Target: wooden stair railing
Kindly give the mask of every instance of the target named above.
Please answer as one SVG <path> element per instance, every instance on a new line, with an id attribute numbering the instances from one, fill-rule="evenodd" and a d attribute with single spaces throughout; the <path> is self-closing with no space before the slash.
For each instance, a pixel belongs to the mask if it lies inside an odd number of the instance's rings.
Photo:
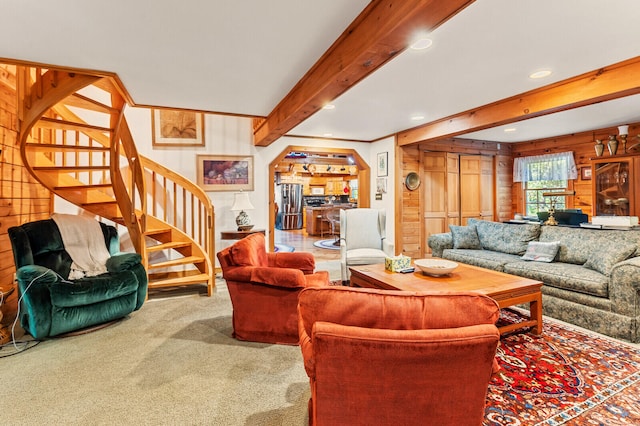
<path id="1" fill-rule="evenodd" d="M 123 112 L 126 104 L 112 79 L 24 66 L 18 69 L 18 115 L 20 126 L 20 150 L 25 167 L 39 182 L 53 193 L 89 212 L 126 227 L 134 249 L 141 254 L 150 279 L 148 288 L 169 287 L 206 283 L 208 295 L 212 295 L 214 283 L 214 252 L 213 207 L 209 198 L 198 186 L 170 170 L 139 155 Z M 148 204 L 153 213 L 148 215 Z"/>
<path id="2" fill-rule="evenodd" d="M 188 179 L 161 165 L 143 156 L 141 160 L 145 175 L 149 210 L 147 228 L 145 234 L 148 238 L 153 239 L 158 243 L 146 246 L 149 261 L 148 270 L 157 286 L 170 286 L 178 280 L 185 282 L 193 281 L 197 282 L 207 275 L 211 282 L 208 288 L 212 291 L 214 275 L 213 270 L 215 249 L 214 244 L 214 209 L 208 196 L 201 188 Z M 165 255 L 164 259 L 153 258 L 161 252 L 166 254 L 169 248 L 191 261 L 197 270 L 185 270 L 176 272 L 166 271 L 167 266 L 175 268 L 180 264 L 180 258 L 176 259 Z M 194 240 L 197 244 L 187 244 Z"/>

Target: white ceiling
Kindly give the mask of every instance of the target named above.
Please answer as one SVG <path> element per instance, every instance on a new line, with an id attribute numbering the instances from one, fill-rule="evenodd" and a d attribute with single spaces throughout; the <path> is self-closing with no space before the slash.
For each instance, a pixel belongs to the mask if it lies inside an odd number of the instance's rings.
<path id="1" fill-rule="evenodd" d="M 0 27 L 0 57 L 117 73 L 136 104 L 196 109 L 233 114 L 266 116 L 369 2 L 364 0 L 181 1 L 160 0 L 152 2 L 114 0 L 105 3 L 76 0 L 49 2 L 33 0 L 2 0 L 3 23 Z M 486 104 L 630 58 L 640 56 L 640 3 L 636 0 L 478 0 L 432 33 L 433 47 L 422 51 L 407 50 L 334 101 L 335 110 L 321 110 L 288 133 L 297 135 L 321 137 L 330 132 L 335 139 L 374 140 L 414 126 Z M 505 133 L 501 127 L 463 136 L 511 143 L 640 121 L 640 95 L 517 123 L 515 132 Z M 554 71 L 550 78 L 534 81 L 527 78 L 531 72 L 544 68 Z M 409 120 L 414 113 L 426 116 L 422 123 Z"/>

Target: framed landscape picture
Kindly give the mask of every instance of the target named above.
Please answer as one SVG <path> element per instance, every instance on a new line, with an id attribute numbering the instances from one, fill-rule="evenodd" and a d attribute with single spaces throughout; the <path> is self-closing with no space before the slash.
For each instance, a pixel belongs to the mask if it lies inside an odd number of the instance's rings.
<path id="1" fill-rule="evenodd" d="M 384 177 L 388 175 L 388 152 L 377 153 L 377 176 L 380 177 Z"/>
<path id="2" fill-rule="evenodd" d="M 210 155 L 197 155 L 197 184 L 207 191 L 252 191 L 254 187 L 253 172 L 253 156 Z"/>
<path id="3" fill-rule="evenodd" d="M 152 109 L 152 147 L 178 147 L 201 146 L 205 146 L 204 133 L 204 114 L 192 111 L 178 110 Z"/>

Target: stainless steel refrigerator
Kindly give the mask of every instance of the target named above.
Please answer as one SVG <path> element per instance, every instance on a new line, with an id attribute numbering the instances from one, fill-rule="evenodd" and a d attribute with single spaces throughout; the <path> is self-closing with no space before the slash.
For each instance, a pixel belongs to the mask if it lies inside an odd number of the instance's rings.
<path id="1" fill-rule="evenodd" d="M 297 229 L 301 229 L 303 225 L 303 213 L 302 209 L 303 201 L 301 184 L 289 184 L 285 183 L 280 185 L 280 197 L 278 214 L 276 220 L 276 228 L 283 230 Z"/>

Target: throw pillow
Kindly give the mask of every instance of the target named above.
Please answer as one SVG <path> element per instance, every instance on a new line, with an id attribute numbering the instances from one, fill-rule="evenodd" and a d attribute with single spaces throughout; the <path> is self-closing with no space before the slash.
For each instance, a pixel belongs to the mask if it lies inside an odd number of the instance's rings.
<path id="1" fill-rule="evenodd" d="M 452 234 L 453 244 L 453 249 L 482 249 L 482 246 L 478 237 L 477 232 L 475 226 L 463 226 L 449 225 Z"/>
<path id="2" fill-rule="evenodd" d="M 590 269 L 595 270 L 607 276 L 609 276 L 614 265 L 630 257 L 635 252 L 636 248 L 635 244 L 628 243 L 613 247 L 607 247 L 606 250 L 592 252 L 583 266 Z"/>
<path id="3" fill-rule="evenodd" d="M 559 241 L 549 242 L 529 241 L 525 254 L 522 257 L 523 260 L 537 261 L 542 262 L 552 262 L 554 259 L 559 249 L 560 243 Z"/>

